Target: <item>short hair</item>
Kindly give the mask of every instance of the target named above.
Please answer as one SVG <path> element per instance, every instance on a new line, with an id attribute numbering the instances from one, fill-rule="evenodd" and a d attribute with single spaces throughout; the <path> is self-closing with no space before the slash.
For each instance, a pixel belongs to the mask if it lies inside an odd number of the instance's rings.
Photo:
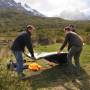
<path id="1" fill-rule="evenodd" d="M 27 30 L 30 29 L 34 29 L 36 28 L 32 25 L 28 25 L 26 26 Z"/>
<path id="2" fill-rule="evenodd" d="M 71 24 L 69 24 L 69 26 L 74 28 L 75 26 Z"/>
<path id="3" fill-rule="evenodd" d="M 71 28 L 67 26 L 67 27 L 64 28 L 65 31 L 72 31 L 69 29 Z"/>

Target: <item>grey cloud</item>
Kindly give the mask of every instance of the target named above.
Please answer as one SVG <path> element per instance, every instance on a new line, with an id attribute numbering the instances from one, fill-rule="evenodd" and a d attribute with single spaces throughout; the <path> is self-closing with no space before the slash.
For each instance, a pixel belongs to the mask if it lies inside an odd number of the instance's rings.
<path id="1" fill-rule="evenodd" d="M 65 10 L 61 12 L 60 17 L 65 19 L 74 20 L 86 20 L 87 18 L 87 17 L 84 13 L 79 11 L 80 10 L 70 11 Z"/>

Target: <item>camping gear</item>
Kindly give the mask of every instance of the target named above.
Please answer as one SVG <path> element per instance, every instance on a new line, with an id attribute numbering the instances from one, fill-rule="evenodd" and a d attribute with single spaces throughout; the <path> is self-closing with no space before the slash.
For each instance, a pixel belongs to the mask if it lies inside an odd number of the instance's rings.
<path id="1" fill-rule="evenodd" d="M 52 63 L 59 64 L 67 64 L 67 53 L 62 52 L 58 54 L 57 52 L 51 52 L 49 53 L 45 52 L 41 52 L 43 53 L 38 54 L 40 53 L 34 53 L 34 55 L 37 61 L 39 58 L 39 60 L 42 59 L 46 59 L 44 60 L 48 61 Z M 42 69 L 42 65 L 41 67 L 40 65 L 36 63 L 31 61 L 32 60 L 28 61 L 25 61 L 24 59 L 24 63 L 23 68 L 25 69 L 34 70 L 32 71 L 37 71 L 41 69 Z M 7 65 L 7 69 L 12 70 L 16 70 L 17 64 L 11 60 L 10 61 Z M 27 54 L 25 55 L 32 59 L 30 55 L 31 54 Z M 49 64 L 51 65 L 53 64 Z"/>
<path id="2" fill-rule="evenodd" d="M 33 71 L 37 71 L 43 68 L 42 67 L 42 66 L 36 63 L 31 63 L 26 61 L 25 63 L 24 61 L 23 69 L 28 69 Z M 17 67 L 17 63 L 14 62 L 10 60 L 8 64 L 7 63 L 7 68 L 8 70 L 15 71 Z"/>
<path id="3" fill-rule="evenodd" d="M 37 71 L 43 68 L 42 67 L 42 66 L 36 63 L 32 63 L 28 65 L 28 69 L 35 71 Z"/>
<path id="4" fill-rule="evenodd" d="M 58 64 L 62 64 L 67 63 L 67 53 L 63 52 L 59 53 L 59 54 L 56 52 L 51 52 L 49 53 L 45 52 L 41 52 L 43 53 L 38 54 L 40 53 L 34 53 L 34 55 L 37 61 L 39 59 L 44 59 L 50 62 L 52 62 Z M 29 54 L 26 55 L 30 58 L 31 58 L 31 55 Z"/>
<path id="5" fill-rule="evenodd" d="M 45 60 L 55 63 L 59 64 L 63 64 L 67 63 L 67 53 L 62 53 L 58 54 L 54 54 L 50 55 L 44 57 Z"/>
<path id="6" fill-rule="evenodd" d="M 14 60 L 10 60 L 7 64 L 7 69 L 12 71 L 15 70 L 16 66 L 17 66 L 15 62 L 12 61 Z"/>

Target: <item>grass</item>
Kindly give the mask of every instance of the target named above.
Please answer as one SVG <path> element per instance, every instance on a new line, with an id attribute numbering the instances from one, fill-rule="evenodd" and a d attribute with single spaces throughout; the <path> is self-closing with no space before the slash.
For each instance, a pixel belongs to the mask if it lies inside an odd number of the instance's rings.
<path id="1" fill-rule="evenodd" d="M 48 65 L 48 61 L 47 63 L 43 58 L 42 60 L 38 60 L 37 63 L 38 63 L 47 69 L 41 70 L 36 72 L 27 70 L 23 71 L 26 73 L 27 77 L 27 79 L 23 81 L 20 81 L 17 76 L 16 72 L 8 71 L 6 68 L 6 64 L 8 57 L 5 58 L 5 57 L 0 61 L 4 61 L 0 63 L 0 90 L 90 90 L 90 45 L 85 45 L 83 49 L 83 51 L 81 55 L 81 75 L 79 76 L 77 76 L 73 74 L 72 75 L 70 74 L 66 74 L 65 71 L 67 71 L 67 67 L 65 65 L 63 66 L 58 65 L 51 67 L 53 66 Z M 36 47 L 35 48 L 36 51 L 43 52 L 58 51 L 58 50 L 60 46 L 59 44 L 53 44 L 55 45 L 41 46 L 39 45 Z M 66 47 L 65 50 L 66 52 Z"/>
<path id="2" fill-rule="evenodd" d="M 38 52 L 49 52 L 54 51 L 52 52 L 57 51 L 58 51 L 58 50 L 60 46 L 59 44 L 54 44 L 52 45 L 42 45 L 44 46 L 39 45 L 35 47 L 35 50 Z"/>

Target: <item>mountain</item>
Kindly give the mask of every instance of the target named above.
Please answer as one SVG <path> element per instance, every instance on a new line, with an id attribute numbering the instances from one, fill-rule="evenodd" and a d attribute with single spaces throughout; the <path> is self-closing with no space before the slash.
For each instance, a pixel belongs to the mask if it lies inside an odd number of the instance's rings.
<path id="1" fill-rule="evenodd" d="M 21 3 L 17 3 L 13 0 L 0 0 L 0 8 L 2 9 L 3 8 L 7 8 L 8 9 L 9 8 L 19 10 L 27 14 L 34 16 L 39 16 L 43 17 L 44 15 L 37 11 L 33 9 L 29 6 L 27 4 L 23 5 Z"/>
<path id="2" fill-rule="evenodd" d="M 30 11 L 32 13 L 34 14 L 32 15 L 39 16 L 45 16 L 43 15 L 39 12 L 36 10 L 31 8 L 29 5 L 25 4 L 23 6 L 25 10 Z"/>

